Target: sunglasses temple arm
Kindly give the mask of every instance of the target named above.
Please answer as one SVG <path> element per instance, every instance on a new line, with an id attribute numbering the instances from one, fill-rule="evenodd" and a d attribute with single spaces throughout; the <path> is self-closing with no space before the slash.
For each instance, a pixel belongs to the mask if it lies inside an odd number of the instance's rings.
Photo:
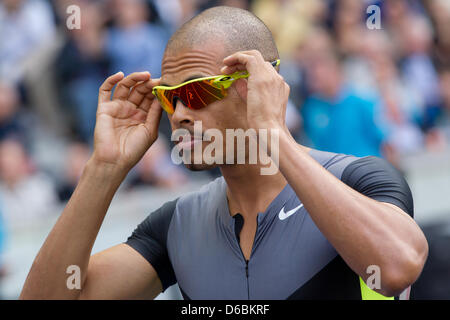
<path id="1" fill-rule="evenodd" d="M 238 74 L 232 77 L 235 79 L 235 80 L 243 78 L 247 78 L 249 76 L 248 72 L 243 72 L 245 73 Z M 271 62 L 271 63 L 274 68 L 280 65 L 280 59 L 278 59 L 276 60 Z"/>
<path id="2" fill-rule="evenodd" d="M 272 66 L 275 67 L 279 66 L 281 61 L 279 60 L 281 59 L 277 59 L 277 60 L 271 62 Z"/>
<path id="3" fill-rule="evenodd" d="M 239 74 L 233 77 L 235 79 L 245 78 L 249 76 L 247 72 L 244 73 L 240 74 Z M 276 60 L 271 62 L 271 63 L 274 68 L 280 65 L 280 59 L 278 59 Z"/>
<path id="4" fill-rule="evenodd" d="M 237 75 L 233 76 L 234 81 L 235 80 L 243 78 L 245 78 L 249 77 L 249 76 L 248 72 L 244 72 L 243 74 L 242 72 L 239 74 L 235 74 Z"/>

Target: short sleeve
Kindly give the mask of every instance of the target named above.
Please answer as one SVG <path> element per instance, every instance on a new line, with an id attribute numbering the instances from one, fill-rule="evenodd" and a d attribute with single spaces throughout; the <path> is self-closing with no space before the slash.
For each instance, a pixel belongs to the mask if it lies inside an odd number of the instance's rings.
<path id="1" fill-rule="evenodd" d="M 144 221 L 139 224 L 125 243 L 133 248 L 143 256 L 152 266 L 156 271 L 160 279 L 163 286 L 163 292 L 172 285 L 176 283 L 176 279 L 172 265 L 170 261 L 167 249 L 167 237 L 171 219 L 175 210 L 177 200 L 166 203 L 160 208 L 150 214 Z"/>
<path id="2" fill-rule="evenodd" d="M 378 201 L 390 203 L 396 205 L 412 217 L 414 217 L 414 209 L 411 191 L 401 172 L 395 168 L 385 160 L 374 156 L 367 156 L 354 161 L 347 166 L 342 173 L 341 180 L 352 188 L 368 197 Z"/>

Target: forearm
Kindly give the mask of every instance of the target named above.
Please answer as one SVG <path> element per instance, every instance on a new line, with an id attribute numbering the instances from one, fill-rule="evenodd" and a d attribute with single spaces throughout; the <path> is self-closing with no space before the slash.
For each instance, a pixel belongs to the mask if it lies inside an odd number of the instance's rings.
<path id="1" fill-rule="evenodd" d="M 68 289 L 66 283 L 69 276 L 66 272 L 68 266 L 73 265 L 79 266 L 81 270 L 81 290 L 85 279 L 91 251 L 104 217 L 115 193 L 126 174 L 111 166 L 97 164 L 92 158 L 86 166 L 79 182 L 72 196 L 39 252 L 32 266 L 24 285 L 20 298 L 25 299 L 49 299 L 53 298 L 64 299 L 77 298 L 81 291 Z"/>
<path id="2" fill-rule="evenodd" d="M 366 273 L 368 265 L 376 265 L 380 267 L 383 286 L 389 291 L 395 290 L 403 285 L 415 280 L 423 266 L 424 258 L 426 254 L 426 241 L 419 227 L 407 214 L 387 204 L 381 203 L 365 196 L 343 183 L 319 164 L 305 152 L 287 134 L 280 134 L 280 170 L 303 203 L 317 226 L 351 268 L 365 279 L 370 275 Z"/>

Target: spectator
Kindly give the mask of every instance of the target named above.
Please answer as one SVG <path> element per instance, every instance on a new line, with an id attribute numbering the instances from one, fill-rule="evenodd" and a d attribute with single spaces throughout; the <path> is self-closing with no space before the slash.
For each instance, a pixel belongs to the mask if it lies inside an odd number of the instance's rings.
<path id="1" fill-rule="evenodd" d="M 343 54 L 351 54 L 355 49 L 355 48 L 362 39 L 358 37 L 361 29 L 366 27 L 362 24 L 365 13 L 365 6 L 363 1 L 357 0 L 341 0 L 336 2 L 336 9 L 332 19 L 334 19 L 332 32 L 334 32 L 338 51 Z"/>
<path id="2" fill-rule="evenodd" d="M 19 99 L 18 94 L 14 87 L 6 83 L 0 82 L 0 141 L 4 139 L 9 136 L 22 136 L 24 128 L 23 128 L 19 119 Z"/>
<path id="3" fill-rule="evenodd" d="M 130 183 L 133 186 L 145 184 L 163 188 L 175 189 L 187 181 L 187 177 L 182 169 L 174 165 L 170 157 L 170 153 L 163 137 L 160 137 L 151 147 L 134 169 Z"/>
<path id="4" fill-rule="evenodd" d="M 389 148 L 385 144 L 384 155 L 392 164 L 398 163 L 398 157 L 402 154 L 415 152 L 423 147 L 423 137 L 418 125 L 421 115 L 420 96 L 417 92 L 411 91 L 400 76 L 394 57 L 394 49 L 388 36 L 383 30 L 374 31 L 366 30 L 360 34 L 360 43 L 351 56 L 348 56 L 343 66 L 347 80 L 360 94 L 372 97 L 372 100 L 377 102 L 386 132 Z"/>
<path id="5" fill-rule="evenodd" d="M 6 79 L 14 83 L 18 83 L 22 80 L 24 63 L 27 58 L 41 46 L 45 45 L 45 42 L 50 40 L 54 33 L 54 21 L 51 9 L 47 1 L 37 0 L 4 0 L 0 2 L 0 37 L 1 41 L 0 48 L 0 79 Z"/>
<path id="6" fill-rule="evenodd" d="M 374 103 L 358 95 L 345 85 L 338 61 L 331 53 L 322 53 L 321 55 L 317 55 L 309 61 L 307 68 L 307 79 L 311 94 L 306 100 L 301 110 L 304 122 L 305 131 L 312 145 L 319 150 L 350 154 L 357 156 L 365 156 L 369 155 L 380 156 L 382 144 L 385 140 L 385 136 L 376 121 L 378 114 Z"/>
<path id="7" fill-rule="evenodd" d="M 157 25 L 148 23 L 149 9 L 144 0 L 112 0 L 113 7 L 112 11 L 114 26 L 109 30 L 106 42 L 106 52 L 111 58 L 111 63 L 110 74 L 122 71 L 126 74 L 139 71 L 148 71 L 156 78 L 161 76 L 161 62 L 164 51 L 169 35 L 163 28 Z"/>
<path id="8" fill-rule="evenodd" d="M 310 30 L 304 40 L 296 47 L 291 56 L 283 60 L 281 64 L 280 72 L 290 86 L 291 88 L 290 97 L 295 105 L 298 106 L 302 105 L 307 94 L 306 72 L 306 68 L 311 58 L 324 52 L 330 52 L 335 50 L 334 44 L 331 40 L 329 33 L 324 28 L 316 27 Z"/>
<path id="9" fill-rule="evenodd" d="M 383 112 L 383 117 L 385 125 L 389 128 L 389 148 L 385 149 L 387 159 L 393 164 L 398 165 L 399 157 L 403 154 L 418 152 L 424 146 L 423 135 L 419 127 L 420 120 L 422 116 L 422 102 L 419 92 L 412 91 L 406 84 L 399 71 L 395 59 L 395 48 L 391 45 L 392 41 L 385 33 L 365 31 L 362 49 L 362 54 L 369 65 L 369 71 L 365 75 L 369 77 L 373 76 L 373 87 L 380 96 Z"/>
<path id="10" fill-rule="evenodd" d="M 439 81 L 438 76 L 430 56 L 430 50 L 432 37 L 430 27 L 423 17 L 412 16 L 409 21 L 406 27 L 402 29 L 402 52 L 403 58 L 401 72 L 402 79 L 409 91 L 414 92 L 419 96 L 421 111 L 419 122 L 424 132 L 433 126 L 438 114 L 439 94 Z"/>
<path id="11" fill-rule="evenodd" d="M 427 133 L 426 140 L 427 146 L 429 150 L 436 151 L 441 151 L 445 149 L 450 143 L 450 69 L 443 69 L 440 74 L 440 90 L 442 97 L 440 112 L 438 116 L 436 121 L 436 125 Z"/>
<path id="12" fill-rule="evenodd" d="M 61 106 L 72 115 L 69 119 L 73 118 L 71 122 L 77 137 L 87 143 L 91 143 L 94 131 L 96 114 L 98 89 L 103 81 L 108 75 L 109 61 L 104 51 L 105 41 L 105 34 L 104 25 L 106 21 L 103 7 L 97 2 L 86 2 L 82 1 L 78 3 L 83 13 L 83 18 L 81 21 L 81 30 L 74 29 L 67 33 L 67 40 L 55 62 L 56 75 L 59 86 Z"/>
<path id="13" fill-rule="evenodd" d="M 428 1 L 422 1 L 424 7 L 428 10 L 433 28 L 434 33 L 433 50 L 431 54 L 435 62 L 439 66 L 450 66 L 450 32 L 448 32 L 448 27 L 450 23 L 450 2 L 447 0 L 430 0 Z"/>
<path id="14" fill-rule="evenodd" d="M 250 5 L 250 1 L 248 0 L 221 0 L 219 1 L 218 1 L 217 5 L 226 6 L 228 6 L 240 8 L 245 10 L 249 10 Z"/>
<path id="15" fill-rule="evenodd" d="M 309 0 L 276 0 L 272 1 L 266 0 L 255 0 L 252 6 L 252 10 L 270 29 L 275 39 L 279 51 L 282 58 L 289 57 L 292 53 L 302 42 L 309 31 L 311 26 L 322 19 L 326 14 L 326 6 L 323 1 Z"/>
<path id="16" fill-rule="evenodd" d="M 445 125 L 450 128 L 450 68 L 448 69 L 442 70 L 441 74 L 440 75 L 440 85 L 442 96 L 442 111 L 440 120 L 442 120 L 438 123 L 443 126 L 444 125 Z M 450 135 L 448 135 L 449 140 L 450 139 Z"/>
<path id="17" fill-rule="evenodd" d="M 168 29 L 171 35 L 177 28 L 190 19 L 197 13 L 201 4 L 205 4 L 208 0 L 154 0 L 154 4 L 158 11 L 162 20 Z"/>
<path id="18" fill-rule="evenodd" d="M 57 202 L 56 193 L 52 182 L 47 176 L 33 168 L 32 162 L 21 143 L 16 140 L 9 139 L 0 142 L 0 193 L 4 207 L 4 213 L 7 224 L 11 226 L 18 226 L 31 225 L 40 218 L 54 212 Z"/>
<path id="19" fill-rule="evenodd" d="M 91 151 L 89 146 L 84 143 L 80 142 L 72 142 L 69 146 L 66 156 L 63 181 L 60 184 L 58 191 L 59 200 L 64 202 L 69 200 L 80 178 L 85 165 L 89 159 Z"/>

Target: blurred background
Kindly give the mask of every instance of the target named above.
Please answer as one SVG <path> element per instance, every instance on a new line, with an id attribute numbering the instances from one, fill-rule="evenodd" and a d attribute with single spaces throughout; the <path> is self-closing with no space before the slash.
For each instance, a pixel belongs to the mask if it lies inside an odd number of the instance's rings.
<path id="1" fill-rule="evenodd" d="M 14 299 L 18 297 L 33 260 L 74 189 L 91 151 L 99 86 L 108 75 L 118 72 L 150 71 L 154 77 L 159 77 L 161 61 L 166 42 L 178 27 L 202 10 L 215 5 L 234 6 L 250 10 L 266 23 L 275 37 L 281 56 L 281 73 L 292 88 L 286 118 L 289 129 L 298 142 L 317 149 L 361 156 L 373 155 L 385 158 L 404 173 L 413 193 L 415 204 L 415 218 L 424 231 L 429 242 L 429 257 L 423 273 L 412 289 L 411 299 L 450 299 L 450 0 L 387 0 L 383 1 L 341 0 L 106 0 L 99 1 L 53 0 L 0 0 L 0 299 Z M 94 246 L 93 253 L 125 241 L 134 229 L 150 212 L 187 191 L 196 189 L 219 174 L 215 171 L 192 174 L 182 167 L 174 166 L 170 159 L 170 125 L 163 115 L 160 138 L 128 176 L 116 195 Z M 69 30 L 68 23 L 73 12 L 66 9 L 72 4 L 80 7 L 80 29 Z M 160 295 L 157 299 L 181 299 L 176 285 Z M 366 10 L 371 5 L 376 5 L 381 14 Z"/>

